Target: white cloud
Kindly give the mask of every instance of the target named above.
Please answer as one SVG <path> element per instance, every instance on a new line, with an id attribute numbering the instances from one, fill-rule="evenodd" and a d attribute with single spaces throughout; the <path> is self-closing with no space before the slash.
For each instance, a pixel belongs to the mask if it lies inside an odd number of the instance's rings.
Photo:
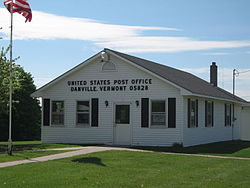
<path id="1" fill-rule="evenodd" d="M 203 53 L 203 55 L 216 56 L 228 55 L 231 53 L 219 52 L 215 52 L 213 53 Z"/>
<path id="2" fill-rule="evenodd" d="M 41 39 L 45 40 L 62 39 L 83 40 L 92 42 L 98 46 L 111 48 L 125 52 L 177 52 L 182 51 L 205 50 L 217 49 L 236 48 L 250 46 L 250 41 L 203 41 L 191 38 L 184 37 L 158 36 L 144 36 L 142 31 L 152 30 L 179 31 L 181 30 L 175 28 L 157 27 L 129 26 L 100 23 L 100 21 L 89 19 L 60 16 L 37 11 L 33 11 L 33 20 L 29 23 L 24 23 L 24 18 L 18 14 L 14 14 L 14 38 L 19 40 L 32 39 Z M 1 15 L 0 16 L 0 23 L 3 28 L 0 32 L 5 34 L 6 38 L 9 33 L 10 16 L 6 9 L 0 8 Z"/>
<path id="3" fill-rule="evenodd" d="M 107 42 L 103 42 L 97 43 L 99 45 L 103 47 L 104 46 L 115 48 L 121 51 L 128 52 L 176 52 L 183 51 L 206 50 L 217 49 L 232 48 L 236 48 L 250 46 L 250 41 L 201 41 L 190 38 L 184 37 L 146 37 L 143 36 L 139 37 L 135 37 L 125 38 L 121 40 L 116 40 Z"/>
<path id="4" fill-rule="evenodd" d="M 15 39 L 23 40 L 24 39 L 43 39 L 47 40 L 56 39 L 73 39 L 77 40 L 100 41 L 109 41 L 120 38 L 138 36 L 141 31 L 150 30 L 178 30 L 174 28 L 156 27 L 130 26 L 106 24 L 91 19 L 75 18 L 71 17 L 59 16 L 38 11 L 33 11 L 33 20 L 29 23 L 24 23 L 24 19 L 22 16 L 15 14 L 14 33 Z M 6 9 L 0 9 L 1 14 L 0 18 L 0 22 L 4 29 L 1 32 L 8 34 L 9 32 L 8 26 L 10 21 L 9 14 Z"/>

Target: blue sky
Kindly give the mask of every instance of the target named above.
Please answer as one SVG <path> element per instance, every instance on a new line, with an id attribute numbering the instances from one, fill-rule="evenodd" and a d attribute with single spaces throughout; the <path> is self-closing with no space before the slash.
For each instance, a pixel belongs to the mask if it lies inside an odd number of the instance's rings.
<path id="1" fill-rule="evenodd" d="M 45 0 L 41 1 L 33 0 L 28 0 L 33 12 L 33 20 L 29 23 L 24 23 L 25 19 L 21 15 L 15 14 L 14 21 L 14 31 L 15 35 L 14 48 L 14 56 L 20 56 L 18 63 L 34 76 L 35 84 L 39 87 L 100 51 L 105 47 L 120 51 L 190 72 L 208 81 L 209 77 L 209 67 L 212 61 L 216 61 L 219 68 L 219 86 L 232 92 L 232 70 L 236 69 L 242 72 L 250 70 L 250 0 L 244 0 L 163 0 L 126 0 L 122 1 L 112 0 L 103 1 L 99 0 L 53 0 Z M 240 74 L 236 79 L 236 94 L 250 101 L 250 72 Z M 8 46 L 9 24 L 9 14 L 2 4 L 0 8 L 0 27 L 4 27 L 0 32 L 2 38 L 0 46 Z"/>

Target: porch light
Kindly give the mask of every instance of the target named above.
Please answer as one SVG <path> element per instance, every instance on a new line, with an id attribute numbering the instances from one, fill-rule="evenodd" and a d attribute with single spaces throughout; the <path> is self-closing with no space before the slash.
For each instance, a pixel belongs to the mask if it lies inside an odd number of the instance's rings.
<path id="1" fill-rule="evenodd" d="M 139 101 L 137 100 L 135 101 L 137 108 L 139 105 Z"/>
<path id="2" fill-rule="evenodd" d="M 106 99 L 105 103 L 106 108 L 109 104 L 107 100 Z"/>

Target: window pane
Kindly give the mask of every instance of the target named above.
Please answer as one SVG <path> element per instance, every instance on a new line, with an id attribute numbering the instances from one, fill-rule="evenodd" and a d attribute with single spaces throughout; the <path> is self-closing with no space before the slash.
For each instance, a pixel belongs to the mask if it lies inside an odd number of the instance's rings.
<path id="1" fill-rule="evenodd" d="M 52 124 L 64 124 L 64 115 L 62 114 L 52 114 Z"/>
<path id="2" fill-rule="evenodd" d="M 165 101 L 152 101 L 152 112 L 165 112 Z"/>
<path id="3" fill-rule="evenodd" d="M 213 112 L 212 106 L 212 102 L 207 102 L 207 126 L 212 126 L 212 120 L 213 122 L 212 117 L 212 110 Z"/>
<path id="4" fill-rule="evenodd" d="M 152 108 L 151 117 L 151 125 L 166 125 L 166 119 L 165 115 L 166 117 L 165 110 L 165 102 L 164 100 L 160 101 L 161 100 L 155 100 L 157 101 L 152 101 L 152 106 L 151 110 Z"/>
<path id="5" fill-rule="evenodd" d="M 166 125 L 165 120 L 165 113 L 152 113 L 151 120 L 151 125 Z"/>
<path id="6" fill-rule="evenodd" d="M 195 115 L 195 111 L 196 103 L 195 101 L 191 101 L 191 116 L 194 116 Z"/>
<path id="7" fill-rule="evenodd" d="M 51 122 L 52 124 L 63 125 L 64 123 L 64 102 L 62 101 L 52 101 L 52 118 Z"/>
<path id="8" fill-rule="evenodd" d="M 78 101 L 77 104 L 77 112 L 89 112 L 89 101 Z"/>
<path id="9" fill-rule="evenodd" d="M 190 119 L 191 123 L 190 121 L 191 124 L 191 127 L 195 127 L 195 117 L 193 116 L 191 116 L 191 121 Z"/>
<path id="10" fill-rule="evenodd" d="M 116 105 L 116 123 L 119 124 L 129 124 L 130 122 L 130 109 L 129 105 Z"/>
<path id="11" fill-rule="evenodd" d="M 89 124 L 89 114 L 88 113 L 86 114 L 77 114 L 77 123 L 80 124 Z"/>
<path id="12" fill-rule="evenodd" d="M 102 70 L 116 70 L 115 64 L 111 62 L 107 62 L 103 65 Z"/>
<path id="13" fill-rule="evenodd" d="M 190 125 L 191 127 L 195 127 L 196 125 L 196 101 L 192 100 L 190 102 Z"/>
<path id="14" fill-rule="evenodd" d="M 230 104 L 226 104 L 226 125 L 229 125 L 229 127 L 231 122 L 230 109 Z"/>
<path id="15" fill-rule="evenodd" d="M 230 116 L 227 116 L 227 125 L 230 125 Z"/>
<path id="16" fill-rule="evenodd" d="M 64 110 L 64 102 L 62 101 L 52 101 L 52 112 L 63 112 Z"/>

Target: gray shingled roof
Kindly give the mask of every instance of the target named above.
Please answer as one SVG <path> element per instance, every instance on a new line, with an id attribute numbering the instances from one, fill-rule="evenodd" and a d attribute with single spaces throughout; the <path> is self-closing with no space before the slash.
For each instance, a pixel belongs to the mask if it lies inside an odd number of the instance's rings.
<path id="1" fill-rule="evenodd" d="M 225 99 L 235 101 L 246 103 L 247 101 L 228 92 L 221 88 L 212 86 L 210 83 L 192 74 L 167 66 L 150 61 L 133 56 L 129 55 L 123 53 L 108 49 L 104 50 L 112 52 L 121 57 L 130 61 L 150 71 L 171 82 L 195 94 L 203 95 L 208 96 Z"/>

